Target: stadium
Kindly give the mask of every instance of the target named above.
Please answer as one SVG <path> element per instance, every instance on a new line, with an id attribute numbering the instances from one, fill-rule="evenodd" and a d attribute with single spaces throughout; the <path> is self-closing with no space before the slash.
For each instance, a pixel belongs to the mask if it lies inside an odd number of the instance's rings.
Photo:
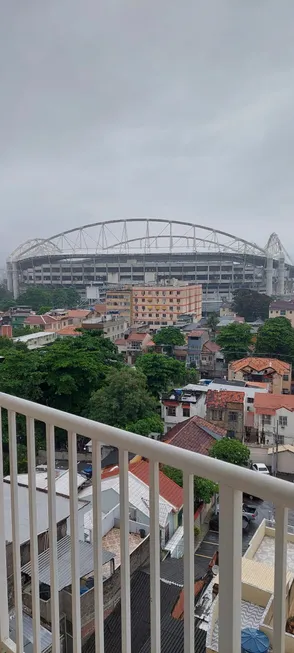
<path id="1" fill-rule="evenodd" d="M 163 283 L 173 278 L 190 283 L 201 282 L 204 298 L 230 298 L 235 289 L 246 286 L 265 293 L 282 296 L 293 291 L 294 265 L 276 234 L 272 234 L 264 247 L 229 233 L 206 226 L 181 221 L 152 218 L 129 218 L 93 223 L 62 232 L 45 239 L 39 238 L 25 242 L 16 249 L 7 260 L 7 287 L 17 298 L 23 286 L 32 285 L 53 287 L 72 285 L 84 292 L 87 287 L 98 287 L 102 295 L 106 288 L 121 285 Z"/>

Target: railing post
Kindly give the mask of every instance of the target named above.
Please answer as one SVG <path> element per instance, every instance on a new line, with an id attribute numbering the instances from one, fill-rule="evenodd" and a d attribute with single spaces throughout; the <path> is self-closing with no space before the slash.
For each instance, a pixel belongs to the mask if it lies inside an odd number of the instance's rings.
<path id="1" fill-rule="evenodd" d="M 102 515 L 101 492 L 101 444 L 93 439 L 92 442 L 92 468 L 93 472 L 92 476 L 93 482 L 93 535 L 94 557 L 94 583 L 95 605 L 95 653 L 104 653 L 104 615 L 103 592 L 103 577 L 102 564 L 103 560 L 102 547 Z"/>
<path id="2" fill-rule="evenodd" d="M 0 638 L 2 642 L 9 637 L 9 627 L 8 606 L 7 583 L 6 549 L 5 526 L 5 511 L 4 502 L 3 479 L 3 460 L 2 437 L 2 410 L 0 406 L 0 572 L 1 594 L 2 594 L 0 604 Z"/>
<path id="3" fill-rule="evenodd" d="M 60 615 L 59 606 L 58 571 L 57 546 L 56 504 L 56 489 L 55 466 L 55 431 L 54 426 L 50 424 L 46 424 L 46 437 L 47 459 L 48 489 L 48 506 L 49 528 L 50 560 L 50 598 L 51 614 L 52 636 L 52 649 L 53 653 L 60 653 L 60 634 L 59 619 Z"/>
<path id="4" fill-rule="evenodd" d="M 29 490 L 29 508 L 30 530 L 30 550 L 32 575 L 31 579 L 32 587 L 32 602 L 33 624 L 34 649 L 34 653 L 41 653 L 40 622 L 40 598 L 39 577 L 38 554 L 38 540 L 37 517 L 36 473 L 35 438 L 35 426 L 34 419 L 28 417 L 26 421 L 27 439 L 28 468 Z"/>
<path id="5" fill-rule="evenodd" d="M 72 587 L 72 614 L 73 636 L 73 653 L 80 653 L 81 649 L 81 618 L 80 595 L 80 549 L 79 534 L 78 511 L 77 469 L 77 437 L 75 432 L 68 432 L 69 471 L 70 503 L 70 525 L 71 547 L 71 565 Z"/>
<path id="6" fill-rule="evenodd" d="M 122 636 L 121 647 L 122 653 L 131 653 L 131 615 L 130 592 L 130 564 L 129 541 L 129 488 L 128 465 L 128 451 L 119 450 L 119 465 L 120 487 L 120 534 L 121 556 L 121 630 Z"/>
<path id="7" fill-rule="evenodd" d="M 241 586 L 242 564 L 242 492 L 220 483 L 219 490 L 220 502 L 219 525 L 219 636 L 219 653 L 235 653 L 241 650 Z"/>
<path id="8" fill-rule="evenodd" d="M 11 511 L 12 527 L 13 549 L 13 572 L 14 594 L 16 617 L 16 647 L 18 652 L 23 650 L 23 625 L 22 602 L 21 564 L 20 545 L 20 526 L 18 492 L 18 480 L 17 475 L 18 471 L 17 462 L 16 418 L 15 412 L 8 410 L 9 439 L 10 478 L 11 494 Z"/>
<path id="9" fill-rule="evenodd" d="M 183 523 L 184 525 L 184 653 L 192 653 L 194 650 L 194 631 L 195 633 L 194 616 L 194 475 L 189 475 L 184 473 L 183 479 L 184 499 Z"/>
<path id="10" fill-rule="evenodd" d="M 150 589 L 151 633 L 151 647 L 152 653 L 160 653 L 161 647 L 161 628 L 160 621 L 161 617 L 160 580 L 160 540 L 159 517 L 159 466 L 157 462 L 154 463 L 149 461 L 150 481 Z"/>
<path id="11" fill-rule="evenodd" d="M 283 507 L 277 506 L 275 512 L 275 562 L 274 585 L 273 629 L 273 651 L 276 653 L 284 653 L 285 649 L 285 632 L 286 618 L 285 611 L 286 589 L 287 552 L 287 538 L 288 516 L 288 509 Z"/>

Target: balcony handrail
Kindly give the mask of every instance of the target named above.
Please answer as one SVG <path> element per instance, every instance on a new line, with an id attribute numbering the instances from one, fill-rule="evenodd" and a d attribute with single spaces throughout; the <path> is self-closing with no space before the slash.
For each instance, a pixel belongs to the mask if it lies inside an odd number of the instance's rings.
<path id="1" fill-rule="evenodd" d="M 82 417 L 68 413 L 7 394 L 0 393 L 0 407 L 15 412 L 76 434 L 80 434 L 97 442 L 116 447 L 124 451 L 129 451 L 155 462 L 163 462 L 167 465 L 183 470 L 187 475 L 197 475 L 215 482 L 224 484 L 234 489 L 246 492 L 250 486 L 250 493 L 279 505 L 294 509 L 294 485 L 287 481 L 258 473 L 254 471 L 186 450 L 127 431 Z"/>

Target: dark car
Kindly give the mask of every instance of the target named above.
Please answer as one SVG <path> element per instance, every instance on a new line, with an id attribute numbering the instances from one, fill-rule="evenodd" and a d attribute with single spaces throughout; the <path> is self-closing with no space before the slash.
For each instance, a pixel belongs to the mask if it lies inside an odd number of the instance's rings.
<path id="1" fill-rule="evenodd" d="M 211 519 L 209 524 L 210 530 L 219 532 L 219 514 L 215 514 Z M 242 516 L 242 529 L 243 533 L 247 532 L 249 528 L 249 521 L 246 516 Z"/>

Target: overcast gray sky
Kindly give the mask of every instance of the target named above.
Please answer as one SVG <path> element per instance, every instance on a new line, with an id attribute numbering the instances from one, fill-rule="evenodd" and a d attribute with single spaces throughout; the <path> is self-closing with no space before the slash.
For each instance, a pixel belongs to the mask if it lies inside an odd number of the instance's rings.
<path id="1" fill-rule="evenodd" d="M 2 260 L 19 243 L 34 236 L 43 237 L 90 221 L 145 215 L 189 220 L 226 230 L 264 245 L 271 231 L 277 231 L 286 247 L 294 254 L 293 208 L 294 202 L 294 38 L 294 0 L 57 0 L 2 0 L 0 11 L 0 195 L 1 225 L 0 256 Z"/>

